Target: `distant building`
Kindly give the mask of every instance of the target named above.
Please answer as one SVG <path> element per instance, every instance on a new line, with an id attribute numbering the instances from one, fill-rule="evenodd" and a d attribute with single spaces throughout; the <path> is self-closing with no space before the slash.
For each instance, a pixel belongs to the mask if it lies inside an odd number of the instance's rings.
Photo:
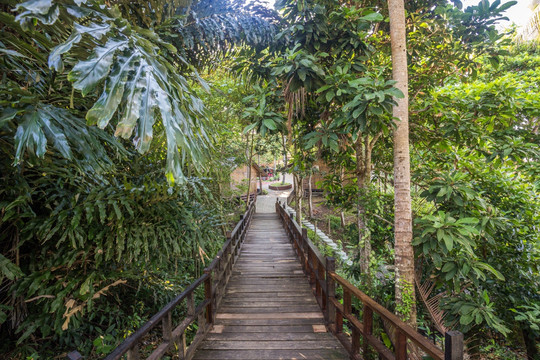
<path id="1" fill-rule="evenodd" d="M 237 185 L 246 184 L 248 176 L 248 165 L 240 165 L 231 172 L 230 181 L 231 189 L 235 189 L 239 186 Z M 267 176 L 264 170 L 260 168 L 257 164 L 253 163 L 251 167 L 251 178 L 249 182 L 250 184 L 250 194 L 257 192 L 258 184 L 260 176 Z"/>
<path id="2" fill-rule="evenodd" d="M 313 165 L 314 170 L 311 179 L 311 185 L 312 191 L 322 190 L 322 183 L 325 176 L 331 173 L 331 169 L 322 159 L 318 159 Z M 306 176 L 303 180 L 303 188 L 306 192 L 309 188 L 309 177 Z"/>

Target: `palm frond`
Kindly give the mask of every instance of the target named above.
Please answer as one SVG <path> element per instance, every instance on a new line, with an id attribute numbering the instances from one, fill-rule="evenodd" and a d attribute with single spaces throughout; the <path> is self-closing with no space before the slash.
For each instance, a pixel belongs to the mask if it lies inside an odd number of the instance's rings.
<path id="1" fill-rule="evenodd" d="M 537 0 L 532 2 L 531 6 L 533 13 L 528 20 L 527 24 L 524 27 L 520 32 L 517 37 L 517 41 L 522 42 L 529 40 L 540 40 L 540 4 Z"/>
<path id="2" fill-rule="evenodd" d="M 428 280 L 422 282 L 421 275 L 417 273 L 415 276 L 415 283 L 418 290 L 418 294 L 423 303 L 426 308 L 435 327 L 441 334 L 445 334 L 446 332 L 450 330 L 444 323 L 445 312 L 439 307 L 441 298 L 445 296 L 444 292 L 431 296 L 432 293 L 435 287 L 435 283 Z"/>

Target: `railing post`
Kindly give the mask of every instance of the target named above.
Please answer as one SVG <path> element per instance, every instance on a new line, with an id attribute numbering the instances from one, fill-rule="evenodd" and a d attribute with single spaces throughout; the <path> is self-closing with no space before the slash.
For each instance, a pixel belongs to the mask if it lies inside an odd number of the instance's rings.
<path id="1" fill-rule="evenodd" d="M 462 333 L 458 331 L 448 331 L 445 335 L 445 360 L 463 360 L 464 356 L 464 337 Z"/>
<path id="2" fill-rule="evenodd" d="M 348 315 L 352 313 L 352 303 L 351 294 L 349 290 L 344 288 L 343 291 L 343 311 L 345 315 Z"/>
<path id="3" fill-rule="evenodd" d="M 369 353 L 369 347 L 367 339 L 367 336 L 372 335 L 373 329 L 373 310 L 368 306 L 364 304 L 363 309 L 363 331 L 364 335 L 363 346 L 363 353 L 366 359 Z"/>
<path id="4" fill-rule="evenodd" d="M 343 287 L 343 315 L 352 315 L 352 297 L 351 292 L 347 289 Z M 359 354 L 360 344 L 360 331 L 353 325 L 352 329 L 351 340 L 351 346 L 352 354 L 355 355 Z"/>
<path id="5" fill-rule="evenodd" d="M 162 320 L 163 336 L 163 341 L 168 342 L 172 341 L 172 315 L 171 311 L 169 311 Z"/>
<path id="6" fill-rule="evenodd" d="M 231 273 L 232 267 L 235 261 L 235 255 L 236 245 L 233 239 L 231 237 L 229 232 L 227 235 L 226 241 L 229 242 L 230 240 L 230 246 L 227 253 L 226 262 L 226 266 L 225 275 L 227 279 L 228 279 Z"/>
<path id="7" fill-rule="evenodd" d="M 302 229 L 302 234 L 301 249 L 302 255 L 301 260 L 303 261 L 302 265 L 305 273 L 306 271 L 307 273 L 308 265 L 308 251 L 307 253 L 308 245 L 307 247 L 308 239 L 308 234 L 307 229 L 303 228 Z"/>
<path id="8" fill-rule="evenodd" d="M 332 257 L 326 257 L 326 290 L 327 288 L 326 295 L 326 301 L 327 305 L 326 312 L 326 320 L 331 329 L 333 326 L 335 331 L 337 330 L 335 326 L 336 322 L 336 310 L 332 300 L 335 296 L 335 283 L 333 279 L 330 274 L 330 273 L 335 271 L 335 259 Z"/>
<path id="9" fill-rule="evenodd" d="M 239 242 L 238 233 L 236 233 L 232 239 L 232 243 L 234 243 L 234 250 L 232 255 L 233 257 L 233 262 L 235 262 L 238 255 L 239 249 Z"/>
<path id="10" fill-rule="evenodd" d="M 324 276 L 325 269 L 323 268 L 323 264 L 318 261 L 317 262 L 319 263 L 318 266 L 317 283 L 319 291 L 317 295 L 321 298 L 322 307 L 323 311 L 325 309 L 326 305 L 325 306 L 326 300 L 324 296 L 323 298 L 323 289 L 324 291 L 322 284 L 323 280 L 325 279 Z"/>
<path id="11" fill-rule="evenodd" d="M 82 355 L 77 351 L 70 351 L 66 356 L 66 360 L 79 360 L 83 359 Z"/>
<path id="12" fill-rule="evenodd" d="M 127 360 L 139 360 L 140 358 L 139 356 L 138 343 L 135 343 L 127 352 Z"/>
<path id="13" fill-rule="evenodd" d="M 206 300 L 210 300 L 206 310 L 206 322 L 211 325 L 213 322 L 213 314 L 212 283 L 212 277 L 211 270 L 207 268 L 205 270 L 204 268 L 204 273 L 208 275 L 208 276 L 205 280 L 205 298 Z"/>
<path id="14" fill-rule="evenodd" d="M 315 253 L 313 253 L 312 261 L 313 267 L 313 276 L 315 284 L 315 293 L 316 297 L 320 295 L 320 285 L 318 281 L 319 267 L 319 262 L 317 257 Z"/>
<path id="15" fill-rule="evenodd" d="M 188 293 L 186 298 L 187 312 L 187 316 L 193 316 L 195 312 L 194 298 L 192 292 L 191 292 L 189 293 Z"/>
<path id="16" fill-rule="evenodd" d="M 353 326 L 352 332 L 351 343 L 351 347 L 352 353 L 353 355 L 357 355 L 359 354 L 360 344 L 360 339 L 361 335 L 359 330 L 355 327 Z M 364 354 L 363 359 L 367 359 Z M 364 341 L 365 343 L 365 338 Z"/>
<path id="17" fill-rule="evenodd" d="M 245 215 L 241 214 L 239 216 L 240 219 L 239 220 L 241 224 L 239 230 L 240 234 L 244 233 L 243 232 L 244 226 L 244 216 Z"/>
<path id="18" fill-rule="evenodd" d="M 395 360 L 407 360 L 407 339 L 405 333 L 399 329 L 396 329 L 396 334 L 395 355 Z"/>
<path id="19" fill-rule="evenodd" d="M 314 263 L 313 256 L 314 255 L 310 248 L 308 251 L 308 272 L 310 285 L 314 285 L 313 284 L 315 280 L 315 275 L 314 271 L 312 267 Z"/>
<path id="20" fill-rule="evenodd" d="M 180 344 L 178 348 L 179 359 L 181 360 L 185 360 L 186 359 L 187 349 L 186 336 L 186 332 L 185 330 L 182 334 Z"/>

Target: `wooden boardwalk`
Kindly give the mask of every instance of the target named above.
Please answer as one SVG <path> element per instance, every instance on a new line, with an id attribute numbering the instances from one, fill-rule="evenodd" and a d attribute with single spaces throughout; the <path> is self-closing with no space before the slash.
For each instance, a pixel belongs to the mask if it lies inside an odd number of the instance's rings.
<path id="1" fill-rule="evenodd" d="M 225 294 L 216 315 L 214 327 L 195 352 L 194 359 L 198 360 L 237 359 L 315 359 L 328 360 L 349 358 L 345 350 L 335 337 L 326 329 L 322 313 L 314 297 L 310 286 L 276 213 L 256 213 L 254 217 Z"/>

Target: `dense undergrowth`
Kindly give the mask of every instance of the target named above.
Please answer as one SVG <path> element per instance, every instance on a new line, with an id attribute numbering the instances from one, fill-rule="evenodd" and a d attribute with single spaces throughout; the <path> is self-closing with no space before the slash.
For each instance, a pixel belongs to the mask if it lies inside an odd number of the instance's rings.
<path id="1" fill-rule="evenodd" d="M 440 342 L 445 331 L 453 328 L 465 333 L 469 355 L 491 358 L 538 357 L 540 338 L 539 142 L 539 49 L 536 43 L 517 44 L 493 27 L 510 3 L 484 1 L 462 10 L 460 1 L 406 2 L 409 52 L 413 229 L 417 275 L 418 298 L 396 299 L 394 264 L 393 122 L 391 110 L 400 94 L 391 78 L 390 40 L 386 2 L 374 1 L 363 4 L 312 0 L 279 2 L 280 14 L 254 4 L 213 0 L 157 2 L 78 0 L 3 0 L 0 5 L 0 60 L 3 69 L 0 84 L 0 355 L 15 359 L 51 359 L 76 348 L 89 358 L 101 358 L 196 277 L 222 244 L 242 205 L 234 200 L 248 190 L 247 182 L 230 191 L 230 171 L 267 156 L 266 163 L 284 156 L 279 172 L 292 171 L 297 184 L 319 171 L 315 163 L 324 163 L 325 205 L 337 213 L 318 220 L 340 239 L 354 264 L 341 270 L 354 284 L 405 319 L 417 301 L 419 331 Z M 375 332 L 390 348 L 393 344 L 383 325 L 377 322 Z M 341 224 L 340 211 L 345 213 L 346 225 Z M 426 299 L 443 298 L 426 306 Z"/>
<path id="2" fill-rule="evenodd" d="M 540 200 L 538 178 L 538 131 L 534 119 L 538 118 L 538 89 L 535 84 L 538 74 L 538 48 L 532 45 L 513 47 L 498 67 L 488 67 L 478 80 L 453 82 L 432 92 L 430 100 L 425 103 L 437 120 L 437 133 L 428 127 L 423 135 L 417 133 L 413 148 L 413 195 L 414 241 L 416 257 L 417 287 L 426 286 L 418 298 L 419 330 L 443 343 L 442 333 L 448 329 L 458 329 L 465 334 L 470 355 L 488 358 L 533 358 L 538 352 L 539 337 L 540 283 L 540 241 L 538 237 Z M 374 169 L 371 187 L 362 196 L 372 248 L 369 282 L 360 270 L 358 230 L 354 209 L 342 205 L 348 191 L 353 191 L 355 179 L 349 180 L 345 186 L 336 186 L 331 173 L 318 185 L 326 189 L 327 195 L 315 217 L 321 227 L 343 242 L 343 246 L 355 260 L 350 268 L 344 265 L 342 270 L 353 283 L 389 308 L 395 309 L 393 298 L 393 193 L 384 173 Z M 342 226 L 338 213 L 345 210 L 346 226 Z M 435 297 L 441 297 L 430 305 L 425 302 Z M 443 320 L 433 319 L 440 314 Z M 329 251 L 322 245 L 320 250 Z"/>
<path id="3" fill-rule="evenodd" d="M 2 245 L 2 339 L 2 352 L 14 358 L 49 358 L 64 351 L 76 349 L 85 354 L 99 355 L 104 348 L 99 339 L 106 334 L 106 343 L 113 345 L 139 327 L 154 313 L 200 274 L 204 265 L 222 246 L 224 225 L 222 214 L 235 209 L 223 209 L 219 200 L 208 189 L 203 178 L 189 178 L 184 185 L 171 186 L 160 174 L 161 169 L 145 162 L 137 164 L 127 162 L 98 175 L 80 173 L 67 163 L 62 167 L 45 159 L 33 162 L 25 162 L 24 166 L 12 167 L 7 155 L 2 163 L 2 181 L 5 185 L 1 192 L 2 221 L 0 227 Z"/>
<path id="4" fill-rule="evenodd" d="M 205 85 L 193 66 L 181 63 L 193 47 L 186 47 L 181 57 L 142 22 L 134 21 L 138 10 L 119 3 L 112 7 L 103 6 L 99 1 L 73 2 L 30 1 L 23 4 L 10 0 L 0 3 L 2 74 L 0 81 L 0 301 L 0 357 L 18 359 L 51 359 L 76 349 L 89 358 L 101 358 L 201 274 L 203 268 L 221 247 L 242 206 L 234 201 L 223 201 L 220 183 L 230 172 L 211 168 L 208 158 L 210 137 L 205 134 L 206 113 L 193 89 Z M 186 37 L 194 30 L 176 21 Z M 102 120 L 96 128 L 96 119 Z"/>

